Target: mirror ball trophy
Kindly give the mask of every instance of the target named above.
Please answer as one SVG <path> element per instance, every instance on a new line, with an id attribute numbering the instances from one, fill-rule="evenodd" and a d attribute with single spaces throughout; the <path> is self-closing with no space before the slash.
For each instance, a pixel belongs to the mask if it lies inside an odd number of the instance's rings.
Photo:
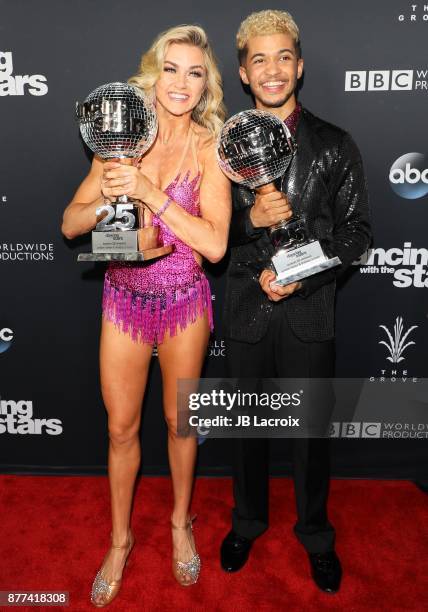
<path id="1" fill-rule="evenodd" d="M 76 112 L 83 140 L 94 153 L 104 160 L 114 160 L 129 164 L 142 155 L 151 147 L 156 137 L 158 126 L 155 109 L 146 99 L 140 89 L 125 83 L 113 82 L 98 87 L 88 96 L 82 104 L 76 102 Z M 162 246 L 158 244 L 158 228 L 144 223 L 145 208 L 141 203 L 123 195 L 117 197 L 116 201 L 111 203 L 107 201 L 96 209 L 98 223 L 92 233 L 92 253 L 80 253 L 77 261 L 143 261 L 164 255 L 172 251 L 172 246 Z"/>
<path id="2" fill-rule="evenodd" d="M 233 116 L 224 124 L 218 141 L 217 152 L 218 161 L 221 169 L 231 180 L 263 194 L 277 191 L 273 181 L 282 176 L 287 169 L 297 149 L 297 145 L 286 124 L 272 113 L 256 109 L 251 109 L 239 113 Z M 269 228 L 269 235 L 275 250 L 271 259 L 276 277 L 272 284 L 284 285 L 294 282 L 342 263 L 338 257 L 328 258 L 324 252 L 318 240 L 309 237 L 304 216 L 293 215 L 289 220 L 283 220 Z"/>

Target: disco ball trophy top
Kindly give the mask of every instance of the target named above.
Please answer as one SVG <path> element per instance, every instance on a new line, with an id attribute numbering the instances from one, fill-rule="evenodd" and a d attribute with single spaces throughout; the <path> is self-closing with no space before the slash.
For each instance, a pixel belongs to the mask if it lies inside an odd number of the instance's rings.
<path id="1" fill-rule="evenodd" d="M 139 89 L 126 83 L 114 82 L 97 87 L 81 104 L 76 102 L 76 112 L 82 137 L 84 141 L 92 151 L 104 160 L 120 159 L 122 163 L 132 164 L 132 160 L 139 158 L 150 148 L 156 137 L 158 124 L 155 110 Z M 158 246 L 157 239 L 158 228 L 151 226 L 144 227 L 141 204 L 122 194 L 113 205 L 107 202 L 96 209 L 97 218 L 103 215 L 92 233 L 92 253 L 81 253 L 78 257 L 78 261 L 145 261 L 171 252 L 172 246 Z"/>
<path id="2" fill-rule="evenodd" d="M 117 158 L 137 158 L 144 154 L 154 142 L 158 130 L 157 118 L 154 108 L 147 103 L 142 93 L 134 87 L 125 83 L 115 82 L 103 85 L 95 89 L 82 104 L 77 103 L 76 109 L 82 137 L 91 150 L 105 160 Z"/>
<path id="3" fill-rule="evenodd" d="M 253 109 L 241 112 L 231 117 L 224 125 L 218 142 L 217 153 L 219 164 L 224 173 L 233 181 L 251 189 L 255 189 L 271 183 L 284 174 L 290 163 L 296 149 L 296 145 L 286 125 L 270 112 Z"/>
<path id="4" fill-rule="evenodd" d="M 270 112 L 254 109 L 250 109 L 239 113 L 231 117 L 224 125 L 218 141 L 217 156 L 220 168 L 231 180 L 263 194 L 277 190 L 273 182 L 285 173 L 297 149 L 297 145 L 286 124 Z M 341 263 L 338 257 L 328 258 L 317 240 L 309 238 L 304 217 L 293 216 L 290 220 L 282 221 L 268 229 L 275 251 L 271 259 L 272 267 L 277 275 L 274 284 L 284 285 L 294 282 Z"/>

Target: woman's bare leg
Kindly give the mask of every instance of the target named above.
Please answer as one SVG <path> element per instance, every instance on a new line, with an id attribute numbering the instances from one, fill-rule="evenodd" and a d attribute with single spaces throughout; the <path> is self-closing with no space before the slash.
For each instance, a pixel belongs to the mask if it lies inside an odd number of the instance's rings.
<path id="1" fill-rule="evenodd" d="M 165 418 L 168 426 L 168 451 L 174 496 L 174 506 L 171 517 L 174 524 L 184 526 L 188 518 L 194 478 L 194 471 L 197 448 L 197 440 L 193 437 L 186 438 L 177 436 L 177 380 L 181 378 L 199 378 L 205 357 L 209 336 L 209 327 L 206 312 L 203 317 L 199 317 L 194 323 L 189 325 L 173 337 L 167 336 L 163 342 L 157 346 L 163 381 L 163 397 Z M 194 554 L 192 548 L 193 542 L 189 543 L 188 531 L 183 530 L 173 530 L 174 556 L 184 562 L 190 560 Z"/>
<path id="2" fill-rule="evenodd" d="M 100 347 L 100 368 L 102 393 L 108 416 L 109 442 L 108 468 L 111 498 L 112 530 L 112 544 L 123 545 L 127 543 L 130 523 L 130 517 L 135 481 L 139 468 L 141 456 L 139 434 L 141 411 L 153 347 L 148 343 L 133 342 L 130 335 L 119 331 L 115 325 L 103 317 Z M 103 575 L 107 582 L 120 579 L 126 554 L 126 549 L 109 549 L 104 562 Z"/>

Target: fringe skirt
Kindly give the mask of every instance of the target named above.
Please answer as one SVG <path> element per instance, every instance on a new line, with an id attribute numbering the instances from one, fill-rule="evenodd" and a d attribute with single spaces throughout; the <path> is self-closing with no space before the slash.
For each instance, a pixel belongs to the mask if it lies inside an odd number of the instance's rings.
<path id="1" fill-rule="evenodd" d="M 210 330 L 213 331 L 212 297 L 208 280 L 202 271 L 195 278 L 183 285 L 157 288 L 141 294 L 123 286 L 114 286 L 106 273 L 104 284 L 102 307 L 103 315 L 108 320 L 113 322 L 122 331 L 131 335 L 133 341 L 138 341 L 158 344 L 162 342 L 167 331 L 171 336 L 175 336 L 179 330 L 184 330 L 188 324 L 193 322 L 207 311 L 208 315 Z"/>

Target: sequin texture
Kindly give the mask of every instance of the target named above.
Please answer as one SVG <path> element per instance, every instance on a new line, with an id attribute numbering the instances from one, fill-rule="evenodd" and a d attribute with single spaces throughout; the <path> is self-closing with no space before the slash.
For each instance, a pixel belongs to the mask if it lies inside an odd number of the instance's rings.
<path id="1" fill-rule="evenodd" d="M 140 264 L 125 262 L 110 262 L 105 277 L 103 299 L 103 314 L 108 320 L 113 321 L 123 332 L 131 334 L 132 340 L 153 343 L 161 343 L 168 329 L 171 336 L 175 336 L 179 327 L 182 331 L 190 323 L 207 311 L 211 332 L 213 328 L 213 319 L 210 286 L 200 265 L 196 262 L 191 247 L 181 241 L 161 218 L 153 217 L 153 226 L 159 226 L 159 239 L 164 245 L 175 244 L 175 250 L 170 254 L 160 258 L 152 263 Z M 179 174 L 164 191 L 170 197 L 187 212 L 195 216 L 200 216 L 199 191 L 200 172 L 190 181 L 190 170 L 180 182 Z"/>
<path id="2" fill-rule="evenodd" d="M 258 280 L 262 270 L 269 267 L 273 248 L 268 233 L 262 228 L 253 228 L 249 214 L 255 195 L 241 185 L 233 187 L 233 212 L 229 236 L 231 251 L 224 304 L 223 336 L 237 341 L 254 343 L 260 341 L 267 332 L 273 308 L 283 308 L 293 331 L 298 338 L 306 342 L 322 342 L 335 337 L 334 312 L 336 282 L 370 245 L 371 232 L 367 185 L 360 152 L 349 134 L 337 127 L 314 116 L 305 108 L 297 107 L 285 121 L 293 133 L 293 122 L 297 125 L 295 134 L 298 150 L 284 176 L 276 181 L 276 187 L 286 193 L 294 213 L 305 218 L 309 235 L 317 239 L 328 254 L 337 255 L 342 262 L 341 266 L 305 278 L 300 290 L 279 304 L 271 302 L 260 288 Z"/>
<path id="3" fill-rule="evenodd" d="M 284 121 L 286 125 L 289 129 L 292 135 L 294 136 L 297 129 L 297 127 L 299 120 L 302 108 L 301 104 L 297 103 L 294 110 L 292 112 Z"/>

